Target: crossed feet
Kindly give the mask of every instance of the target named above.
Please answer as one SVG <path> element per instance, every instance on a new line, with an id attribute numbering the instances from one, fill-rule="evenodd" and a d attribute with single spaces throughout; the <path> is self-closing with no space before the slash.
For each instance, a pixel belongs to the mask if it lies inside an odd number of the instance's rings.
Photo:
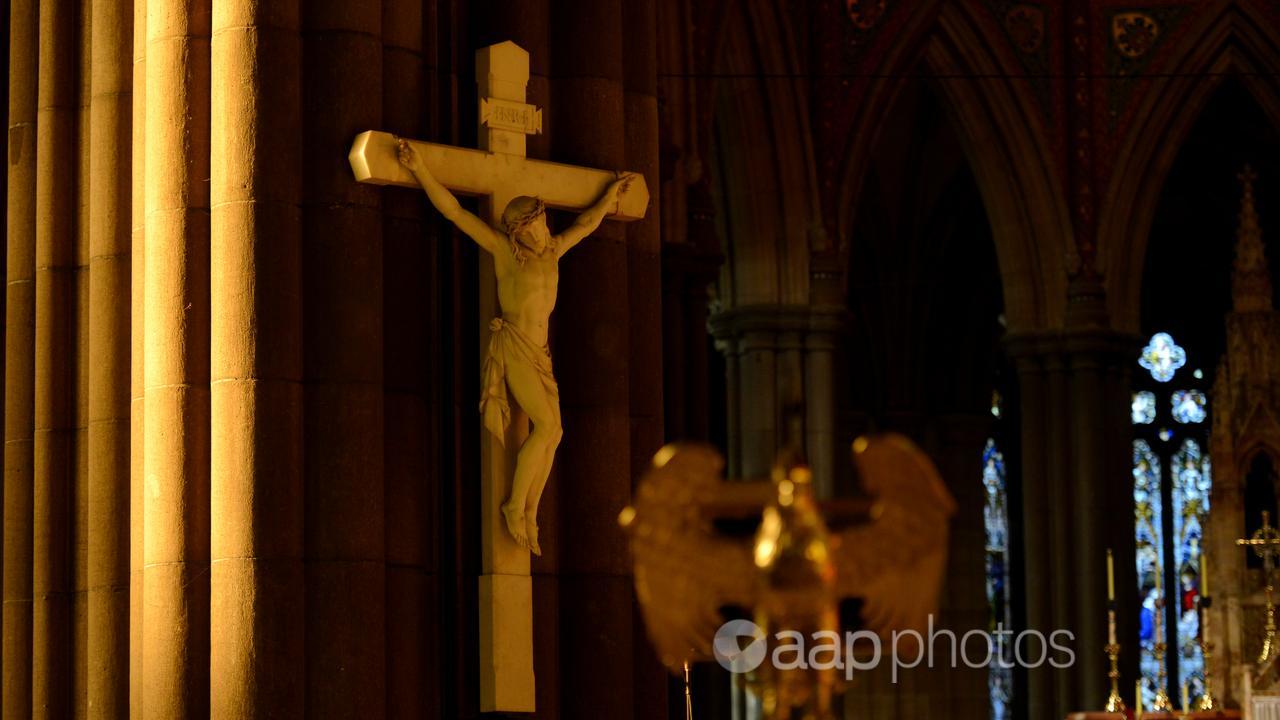
<path id="1" fill-rule="evenodd" d="M 534 555 L 541 556 L 541 550 L 538 541 L 538 529 L 535 518 L 531 516 L 527 516 L 523 505 L 513 505 L 505 502 L 501 507 L 508 530 L 517 544 L 531 551 Z"/>

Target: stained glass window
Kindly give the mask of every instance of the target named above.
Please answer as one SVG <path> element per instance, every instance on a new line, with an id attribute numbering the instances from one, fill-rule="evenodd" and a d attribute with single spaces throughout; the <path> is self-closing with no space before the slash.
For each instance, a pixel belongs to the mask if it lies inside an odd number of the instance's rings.
<path id="1" fill-rule="evenodd" d="M 1197 390 L 1178 390 L 1173 393 L 1171 398 L 1172 414 L 1175 420 L 1182 424 L 1200 423 L 1207 417 L 1205 408 L 1207 401 L 1205 394 Z"/>
<path id="2" fill-rule="evenodd" d="M 1157 672 L 1157 660 L 1154 653 L 1155 635 L 1155 604 L 1164 554 L 1161 488 L 1161 462 L 1145 440 L 1134 440 L 1133 445 L 1133 472 L 1135 511 L 1136 563 L 1142 608 L 1140 612 L 1139 659 L 1144 685 L 1144 703 L 1149 703 L 1155 692 Z"/>
<path id="3" fill-rule="evenodd" d="M 1184 349 L 1176 344 L 1169 334 L 1161 332 L 1153 335 L 1147 346 L 1143 349 L 1139 362 L 1140 366 L 1148 370 L 1153 378 L 1159 382 L 1167 382 L 1173 378 L 1177 370 L 1184 366 L 1186 362 L 1186 353 Z"/>
<path id="4" fill-rule="evenodd" d="M 1138 364 L 1150 372 L 1136 377 L 1131 410 L 1134 436 L 1132 461 L 1136 559 L 1140 600 L 1139 663 L 1143 686 L 1143 704 L 1148 710 L 1157 690 L 1158 660 L 1153 651 L 1158 640 L 1166 644 L 1166 692 L 1177 705 L 1180 685 L 1186 684 L 1192 698 L 1202 693 L 1204 663 L 1199 644 L 1199 590 L 1200 544 L 1209 509 L 1211 466 L 1206 450 L 1208 407 L 1205 373 L 1199 370 L 1181 376 L 1186 385 L 1172 391 L 1167 384 L 1188 361 L 1188 353 L 1166 333 L 1157 333 L 1143 350 Z M 1163 596 L 1165 609 L 1159 618 L 1160 634 L 1157 638 L 1157 598 Z"/>
<path id="5" fill-rule="evenodd" d="M 1154 393 L 1148 391 L 1134 392 L 1131 407 L 1131 419 L 1134 424 L 1149 424 L 1154 421 L 1156 414 L 1156 399 Z"/>
<path id="6" fill-rule="evenodd" d="M 1177 598 L 1170 592 L 1170 601 L 1178 600 L 1177 641 L 1181 679 L 1188 684 L 1193 698 L 1203 692 L 1204 661 L 1199 643 L 1199 615 L 1198 611 L 1200 554 L 1203 527 L 1207 518 L 1211 480 L 1210 459 L 1202 454 L 1200 446 L 1195 440 L 1186 439 L 1171 460 L 1171 492 L 1174 562 L 1178 586 Z"/>
<path id="7" fill-rule="evenodd" d="M 990 631 L 994 633 L 1001 624 L 1005 630 L 1012 627 L 1008 577 L 1009 541 L 1005 461 L 994 439 L 988 439 L 983 452 L 982 480 L 985 491 L 984 519 L 986 536 L 986 589 L 990 612 Z M 1007 657 L 989 666 L 989 689 L 992 720 L 1007 720 L 1013 716 L 1011 708 L 1014 658 L 1012 644 L 1001 645 Z"/>

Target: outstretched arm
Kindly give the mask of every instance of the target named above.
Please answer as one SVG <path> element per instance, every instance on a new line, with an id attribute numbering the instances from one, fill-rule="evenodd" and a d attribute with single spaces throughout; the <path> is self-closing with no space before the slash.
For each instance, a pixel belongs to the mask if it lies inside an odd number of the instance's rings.
<path id="1" fill-rule="evenodd" d="M 410 170 L 423 188 L 431 202 L 439 212 L 484 249 L 497 258 L 503 256 L 505 238 L 475 215 L 462 207 L 454 195 L 432 175 L 416 148 L 406 140 L 400 138 L 398 156 L 401 163 Z"/>
<path id="2" fill-rule="evenodd" d="M 573 224 L 560 235 L 556 245 L 557 253 L 562 256 L 598 228 L 609 211 L 616 208 L 619 196 L 628 189 L 635 176 L 631 173 L 627 173 L 611 184 L 597 202 L 589 209 L 581 214 Z"/>

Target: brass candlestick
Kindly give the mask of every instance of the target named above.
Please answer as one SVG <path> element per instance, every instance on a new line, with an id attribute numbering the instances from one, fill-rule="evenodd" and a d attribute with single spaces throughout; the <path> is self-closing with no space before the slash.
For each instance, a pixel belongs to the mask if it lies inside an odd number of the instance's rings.
<path id="1" fill-rule="evenodd" d="M 1156 688 L 1156 693 L 1149 709 L 1153 712 L 1173 712 L 1173 707 L 1166 690 L 1167 680 L 1166 660 L 1165 655 L 1167 647 L 1163 637 L 1163 626 L 1162 619 L 1165 603 L 1163 591 L 1159 589 L 1155 602 L 1154 625 L 1153 629 L 1155 640 L 1153 649 L 1158 665 Z"/>
<path id="2" fill-rule="evenodd" d="M 1120 673 L 1118 669 L 1118 659 L 1120 648 L 1119 644 L 1112 643 L 1106 646 L 1105 650 L 1110 660 L 1111 668 L 1108 674 L 1111 682 L 1111 690 L 1105 706 L 1105 711 L 1111 713 L 1124 713 L 1127 709 L 1119 691 L 1119 681 Z"/>
<path id="3" fill-rule="evenodd" d="M 1120 673 L 1118 667 L 1118 658 L 1121 646 L 1116 642 L 1114 602 L 1108 610 L 1108 620 L 1109 626 L 1108 630 L 1109 642 L 1104 649 L 1110 660 L 1110 670 L 1108 674 L 1111 685 L 1110 693 L 1105 705 L 1105 711 L 1111 713 L 1122 713 L 1126 712 L 1126 706 L 1120 694 L 1119 687 Z"/>
<path id="4" fill-rule="evenodd" d="M 1202 695 L 1196 700 L 1195 709 L 1201 711 L 1210 711 L 1220 709 L 1219 704 L 1212 694 L 1212 652 L 1214 645 L 1210 639 L 1209 628 L 1209 609 L 1211 605 L 1211 598 L 1203 595 L 1200 599 L 1201 622 L 1200 633 L 1200 644 L 1202 652 L 1204 665 L 1204 686 Z"/>

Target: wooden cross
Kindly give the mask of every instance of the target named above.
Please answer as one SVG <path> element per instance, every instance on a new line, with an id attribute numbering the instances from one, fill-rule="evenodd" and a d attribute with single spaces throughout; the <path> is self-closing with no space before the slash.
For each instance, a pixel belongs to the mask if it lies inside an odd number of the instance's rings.
<path id="1" fill-rule="evenodd" d="M 1260 666 L 1266 662 L 1275 654 L 1277 647 L 1275 640 L 1277 627 L 1275 615 L 1273 575 L 1276 557 L 1280 555 L 1280 532 L 1270 525 L 1270 512 L 1262 511 L 1262 526 L 1248 539 L 1237 539 L 1237 545 L 1250 548 L 1264 562 L 1266 624 L 1263 645 L 1257 662 Z"/>
<path id="2" fill-rule="evenodd" d="M 529 53 L 511 42 L 503 42 L 477 51 L 476 73 L 480 99 L 480 149 L 474 150 L 411 140 L 434 176 L 453 193 L 480 197 L 480 217 L 497 229 L 501 227 L 500 216 L 510 199 L 523 195 L 539 197 L 551 209 L 584 210 L 595 202 L 620 173 L 525 158 L 527 135 L 542 132 L 542 111 L 524 102 L 529 73 Z M 515 405 L 512 396 L 512 417 L 505 444 L 498 444 L 481 425 L 481 478 L 482 568 L 479 583 L 480 611 L 480 708 L 482 712 L 533 712 L 535 708 L 535 681 L 533 669 L 532 588 L 529 552 L 515 543 L 506 531 L 500 508 L 510 490 L 517 451 L 528 434 L 528 419 Z M 385 132 L 367 131 L 356 137 L 348 157 L 358 182 L 421 189 L 415 177 L 397 160 L 397 137 Z M 481 252 L 479 304 L 481 358 L 489 344 L 489 321 L 500 315 L 492 256 Z M 637 176 L 609 218 L 626 221 L 643 219 L 650 199 L 643 176 Z"/>

